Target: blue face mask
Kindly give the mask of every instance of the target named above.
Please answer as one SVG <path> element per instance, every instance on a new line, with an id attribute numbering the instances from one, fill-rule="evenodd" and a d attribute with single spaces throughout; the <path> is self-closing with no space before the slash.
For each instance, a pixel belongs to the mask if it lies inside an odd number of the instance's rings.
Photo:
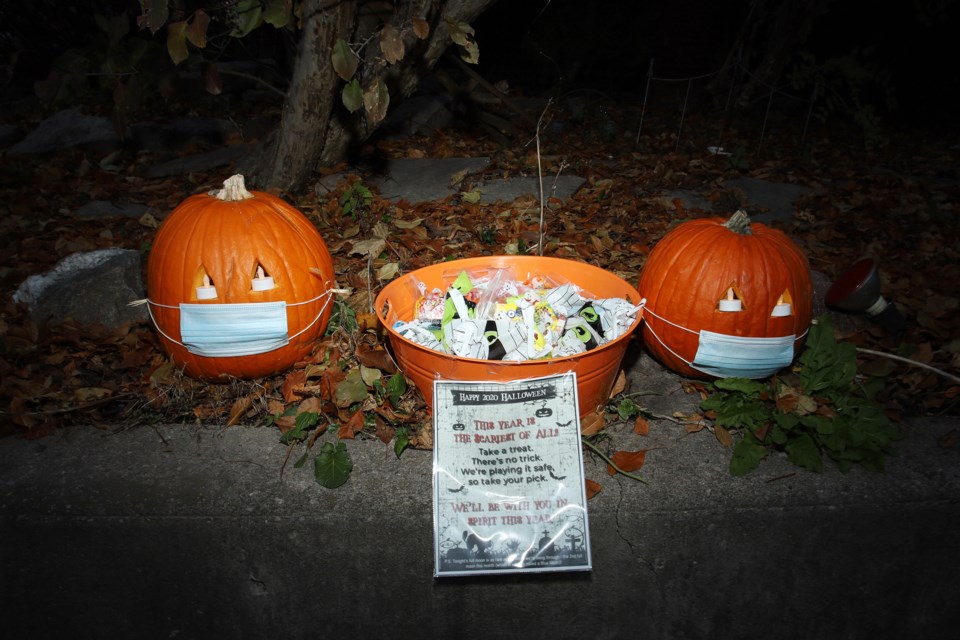
<path id="1" fill-rule="evenodd" d="M 700 330 L 698 349 L 691 366 L 710 375 L 721 378 L 728 377 L 739 377 L 757 379 L 769 377 L 793 362 L 795 336 L 771 337 L 740 337 Z"/>
<path id="2" fill-rule="evenodd" d="M 215 304 L 192 304 L 184 303 L 180 305 L 180 328 L 182 343 L 190 353 L 207 357 L 223 357 L 257 355 L 278 349 L 289 344 L 286 302 Z"/>
<path id="3" fill-rule="evenodd" d="M 208 303 L 202 304 L 182 303 L 176 306 L 161 304 L 148 300 L 148 313 L 151 306 L 180 309 L 180 341 L 162 331 L 150 312 L 151 317 L 158 332 L 170 341 L 185 347 L 192 354 L 208 357 L 230 357 L 256 355 L 269 352 L 285 346 L 294 338 L 305 332 L 320 319 L 331 297 L 323 303 L 313 321 L 293 336 L 288 335 L 287 307 L 314 303 L 331 293 L 327 292 L 311 300 L 289 304 L 283 301 L 256 303 Z"/>

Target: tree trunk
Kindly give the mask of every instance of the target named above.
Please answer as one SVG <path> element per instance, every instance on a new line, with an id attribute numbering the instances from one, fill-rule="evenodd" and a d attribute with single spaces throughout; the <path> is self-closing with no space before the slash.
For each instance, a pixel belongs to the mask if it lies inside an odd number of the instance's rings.
<path id="1" fill-rule="evenodd" d="M 366 43 L 360 73 L 361 84 L 366 87 L 378 76 L 388 85 L 392 105 L 415 91 L 421 77 L 432 68 L 451 43 L 447 20 L 469 23 L 498 0 L 402 0 L 393 3 L 359 2 L 355 0 L 309 0 L 304 3 L 303 25 L 297 57 L 284 105 L 279 130 L 265 145 L 264 152 L 249 161 L 243 170 L 251 184 L 257 187 L 293 192 L 305 187 L 317 167 L 336 163 L 344 158 L 350 146 L 367 138 L 376 130 L 359 111 L 351 115 L 341 103 L 342 80 L 335 73 L 331 60 L 333 45 L 341 37 L 349 43 Z M 396 27 L 409 26 L 412 18 L 422 18 L 430 23 L 430 36 L 421 42 L 408 28 L 404 40 L 406 55 L 394 65 L 386 65 L 375 42 L 384 18 Z"/>

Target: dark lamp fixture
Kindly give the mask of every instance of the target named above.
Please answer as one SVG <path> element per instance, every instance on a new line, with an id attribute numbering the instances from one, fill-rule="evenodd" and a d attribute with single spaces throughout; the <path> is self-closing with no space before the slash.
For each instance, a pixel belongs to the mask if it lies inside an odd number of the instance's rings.
<path id="1" fill-rule="evenodd" d="M 826 293 L 825 298 L 826 305 L 832 309 L 848 313 L 865 314 L 884 328 L 888 333 L 897 338 L 901 336 L 905 328 L 905 320 L 894 304 L 884 299 L 880 291 L 880 281 L 875 260 L 864 257 L 836 278 Z"/>

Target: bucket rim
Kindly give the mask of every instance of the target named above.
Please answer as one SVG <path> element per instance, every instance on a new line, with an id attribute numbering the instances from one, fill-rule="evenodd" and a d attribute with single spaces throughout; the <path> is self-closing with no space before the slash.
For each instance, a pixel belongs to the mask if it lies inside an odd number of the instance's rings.
<path id="1" fill-rule="evenodd" d="M 396 277 L 384 286 L 377 295 L 374 302 L 374 313 L 391 338 L 400 340 L 403 345 L 432 356 L 447 358 L 466 364 L 541 367 L 554 363 L 575 362 L 615 347 L 620 347 L 620 343 L 632 338 L 643 319 L 643 309 L 641 309 L 627 331 L 616 338 L 591 350 L 565 356 L 519 361 L 507 361 L 464 357 L 435 350 L 408 339 L 395 330 L 387 321 L 384 310 L 387 294 L 391 287 L 400 286 L 404 278 L 408 278 L 426 270 L 432 270 L 444 267 L 455 269 L 457 265 L 489 263 L 483 266 L 495 268 L 511 262 L 533 262 L 537 261 L 560 262 L 599 271 L 606 275 L 619 281 L 636 294 L 638 305 L 642 299 L 636 288 L 615 273 L 593 264 L 564 258 L 532 256 L 515 256 L 507 254 L 499 254 L 491 256 L 479 256 L 448 261 L 425 266 Z"/>

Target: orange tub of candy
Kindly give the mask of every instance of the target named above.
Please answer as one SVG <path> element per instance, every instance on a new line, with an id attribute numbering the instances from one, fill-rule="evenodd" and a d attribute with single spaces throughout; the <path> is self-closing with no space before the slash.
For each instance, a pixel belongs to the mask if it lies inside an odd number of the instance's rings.
<path id="1" fill-rule="evenodd" d="M 413 271 L 390 282 L 376 297 L 375 310 L 388 335 L 390 347 L 400 368 L 415 384 L 432 410 L 433 398 L 433 381 L 437 379 L 504 382 L 572 372 L 576 373 L 580 416 L 584 417 L 605 405 L 618 374 L 631 337 L 643 317 L 637 290 L 626 281 L 612 273 L 590 264 L 556 258 L 505 255 L 470 258 L 436 264 Z M 461 356 L 437 350 L 402 335 L 398 329 L 413 320 L 423 308 L 425 296 L 449 291 L 463 274 L 482 279 L 489 276 L 516 283 L 534 283 L 542 287 L 572 286 L 582 298 L 589 301 L 621 299 L 627 307 L 634 305 L 629 316 L 620 316 L 618 329 L 607 334 L 618 336 L 581 352 L 553 357 L 549 354 L 564 352 L 545 349 L 547 356 L 533 359 L 501 360 Z M 584 327 L 585 343 L 598 333 Z"/>

